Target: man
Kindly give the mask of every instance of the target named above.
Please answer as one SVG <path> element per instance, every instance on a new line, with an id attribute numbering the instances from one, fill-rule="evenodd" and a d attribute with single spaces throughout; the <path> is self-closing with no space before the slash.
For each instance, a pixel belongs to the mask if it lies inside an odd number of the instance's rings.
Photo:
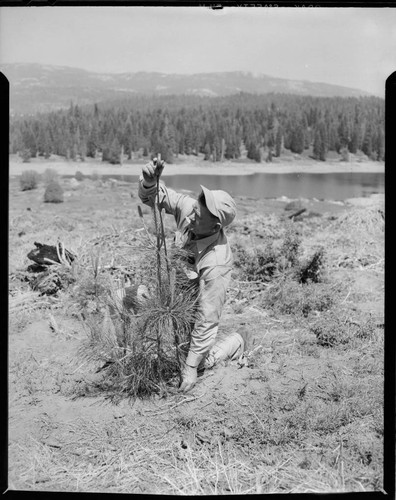
<path id="1" fill-rule="evenodd" d="M 182 381 L 179 391 L 188 392 L 196 383 L 198 366 L 207 360 L 207 366 L 213 365 L 219 356 L 219 349 L 214 346 L 220 318 L 226 298 L 226 293 L 231 277 L 233 259 L 231 249 L 223 229 L 233 222 L 236 215 L 236 204 L 229 194 L 221 190 L 212 191 L 203 186 L 197 200 L 187 195 L 178 193 L 167 187 L 161 182 L 159 186 L 159 205 L 165 212 L 174 216 L 177 226 L 175 245 L 190 251 L 194 256 L 194 264 L 199 280 L 200 291 L 199 308 L 199 318 L 192 331 L 189 351 L 182 374 Z M 157 191 L 157 179 L 164 169 L 164 162 L 155 159 L 143 167 L 139 182 L 139 196 L 143 203 L 153 207 Z M 232 334 L 227 346 L 222 343 L 222 351 L 232 358 L 236 351 L 243 352 L 243 339 L 237 334 Z"/>

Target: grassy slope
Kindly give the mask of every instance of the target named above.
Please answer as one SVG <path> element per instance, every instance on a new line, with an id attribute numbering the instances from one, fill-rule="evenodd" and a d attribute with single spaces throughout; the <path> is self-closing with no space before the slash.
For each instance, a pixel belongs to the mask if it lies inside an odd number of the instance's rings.
<path id="1" fill-rule="evenodd" d="M 36 190 L 21 192 L 15 180 L 10 181 L 10 373 L 9 476 L 11 489 L 186 494 L 351 491 L 379 490 L 382 486 L 382 427 L 383 331 L 379 326 L 383 321 L 383 234 L 372 210 L 360 211 L 353 207 L 318 203 L 310 209 L 310 217 L 294 222 L 302 239 L 302 251 L 309 254 L 318 244 L 326 247 L 326 282 L 309 295 L 308 304 L 327 296 L 335 303 L 328 316 L 313 309 L 308 316 L 302 316 L 300 304 L 290 304 L 290 296 L 305 300 L 302 295 L 288 293 L 286 286 L 275 307 L 269 307 L 268 288 L 258 290 L 239 273 L 235 278 L 222 323 L 222 330 L 245 328 L 251 333 L 252 344 L 247 366 L 240 368 L 235 362 L 206 373 L 191 394 L 113 404 L 101 394 L 90 394 L 88 381 L 95 369 L 82 361 L 77 352 L 84 336 L 84 325 L 72 313 L 72 297 L 67 291 L 52 299 L 41 299 L 21 279 L 21 272 L 29 263 L 26 255 L 36 241 L 53 244 L 59 239 L 82 256 L 95 250 L 94 239 L 102 241 L 102 263 L 121 263 L 132 257 L 133 249 L 122 246 L 121 230 L 138 235 L 141 225 L 137 215 L 138 198 L 130 196 L 131 186 L 87 181 L 74 186 L 64 179 L 65 203 L 44 205 L 42 183 Z M 276 240 L 285 212 L 285 203 L 237 199 L 240 219 L 229 232 L 231 243 L 249 246 L 263 244 L 262 236 Z M 347 341 L 331 347 L 321 345 L 310 327 L 321 318 Z M 339 321 L 344 313 L 358 325 L 355 337 L 351 324 L 344 331 Z M 288 305 L 291 315 L 278 308 Z"/>

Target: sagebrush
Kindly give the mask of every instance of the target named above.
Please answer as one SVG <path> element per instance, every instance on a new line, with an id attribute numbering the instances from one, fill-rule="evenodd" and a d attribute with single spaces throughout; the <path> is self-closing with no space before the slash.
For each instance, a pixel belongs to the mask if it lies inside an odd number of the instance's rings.
<path id="1" fill-rule="evenodd" d="M 43 181 L 46 186 L 53 182 L 58 182 L 59 184 L 59 176 L 58 172 L 54 169 L 50 168 L 48 168 L 43 172 L 42 177 Z"/>
<path id="2" fill-rule="evenodd" d="M 51 180 L 47 185 L 44 194 L 44 202 L 49 203 L 62 203 L 64 200 L 64 194 L 63 189 L 59 183 L 55 180 Z"/>
<path id="3" fill-rule="evenodd" d="M 37 171 L 33 170 L 26 170 L 22 172 L 22 173 L 19 180 L 20 182 L 20 186 L 22 191 L 32 190 L 36 188 L 39 182 L 39 175 Z"/>

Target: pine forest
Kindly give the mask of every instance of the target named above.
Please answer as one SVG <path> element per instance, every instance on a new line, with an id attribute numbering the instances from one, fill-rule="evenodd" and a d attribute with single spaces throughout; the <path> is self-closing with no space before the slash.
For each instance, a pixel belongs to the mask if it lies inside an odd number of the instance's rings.
<path id="1" fill-rule="evenodd" d="M 161 153 L 163 159 L 172 164 L 179 155 L 202 155 L 205 160 L 214 162 L 244 158 L 259 162 L 269 162 L 286 151 L 299 155 L 306 154 L 318 161 L 327 161 L 330 152 L 334 152 L 347 162 L 350 154 L 362 153 L 375 162 L 384 160 L 384 139 L 385 107 L 383 99 L 376 97 L 315 97 L 280 94 L 257 95 L 241 93 L 237 95 L 225 97 L 167 96 L 156 97 L 139 95 L 121 100 L 104 102 L 86 106 L 70 103 L 69 108 L 30 116 L 13 116 L 10 125 L 10 153 L 19 154 L 26 162 L 32 157 L 57 155 L 66 159 L 84 161 L 87 157 L 100 159 L 105 162 L 116 164 Z"/>

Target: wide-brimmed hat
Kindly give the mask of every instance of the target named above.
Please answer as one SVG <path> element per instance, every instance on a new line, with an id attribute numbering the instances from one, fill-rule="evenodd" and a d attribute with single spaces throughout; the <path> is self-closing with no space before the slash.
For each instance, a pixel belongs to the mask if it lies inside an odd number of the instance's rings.
<path id="1" fill-rule="evenodd" d="M 236 215 L 236 206 L 235 202 L 231 196 L 226 192 L 222 190 L 210 190 L 202 185 L 201 184 L 201 188 L 205 198 L 206 205 L 209 211 L 219 219 L 222 227 L 228 226 L 234 219 Z"/>

